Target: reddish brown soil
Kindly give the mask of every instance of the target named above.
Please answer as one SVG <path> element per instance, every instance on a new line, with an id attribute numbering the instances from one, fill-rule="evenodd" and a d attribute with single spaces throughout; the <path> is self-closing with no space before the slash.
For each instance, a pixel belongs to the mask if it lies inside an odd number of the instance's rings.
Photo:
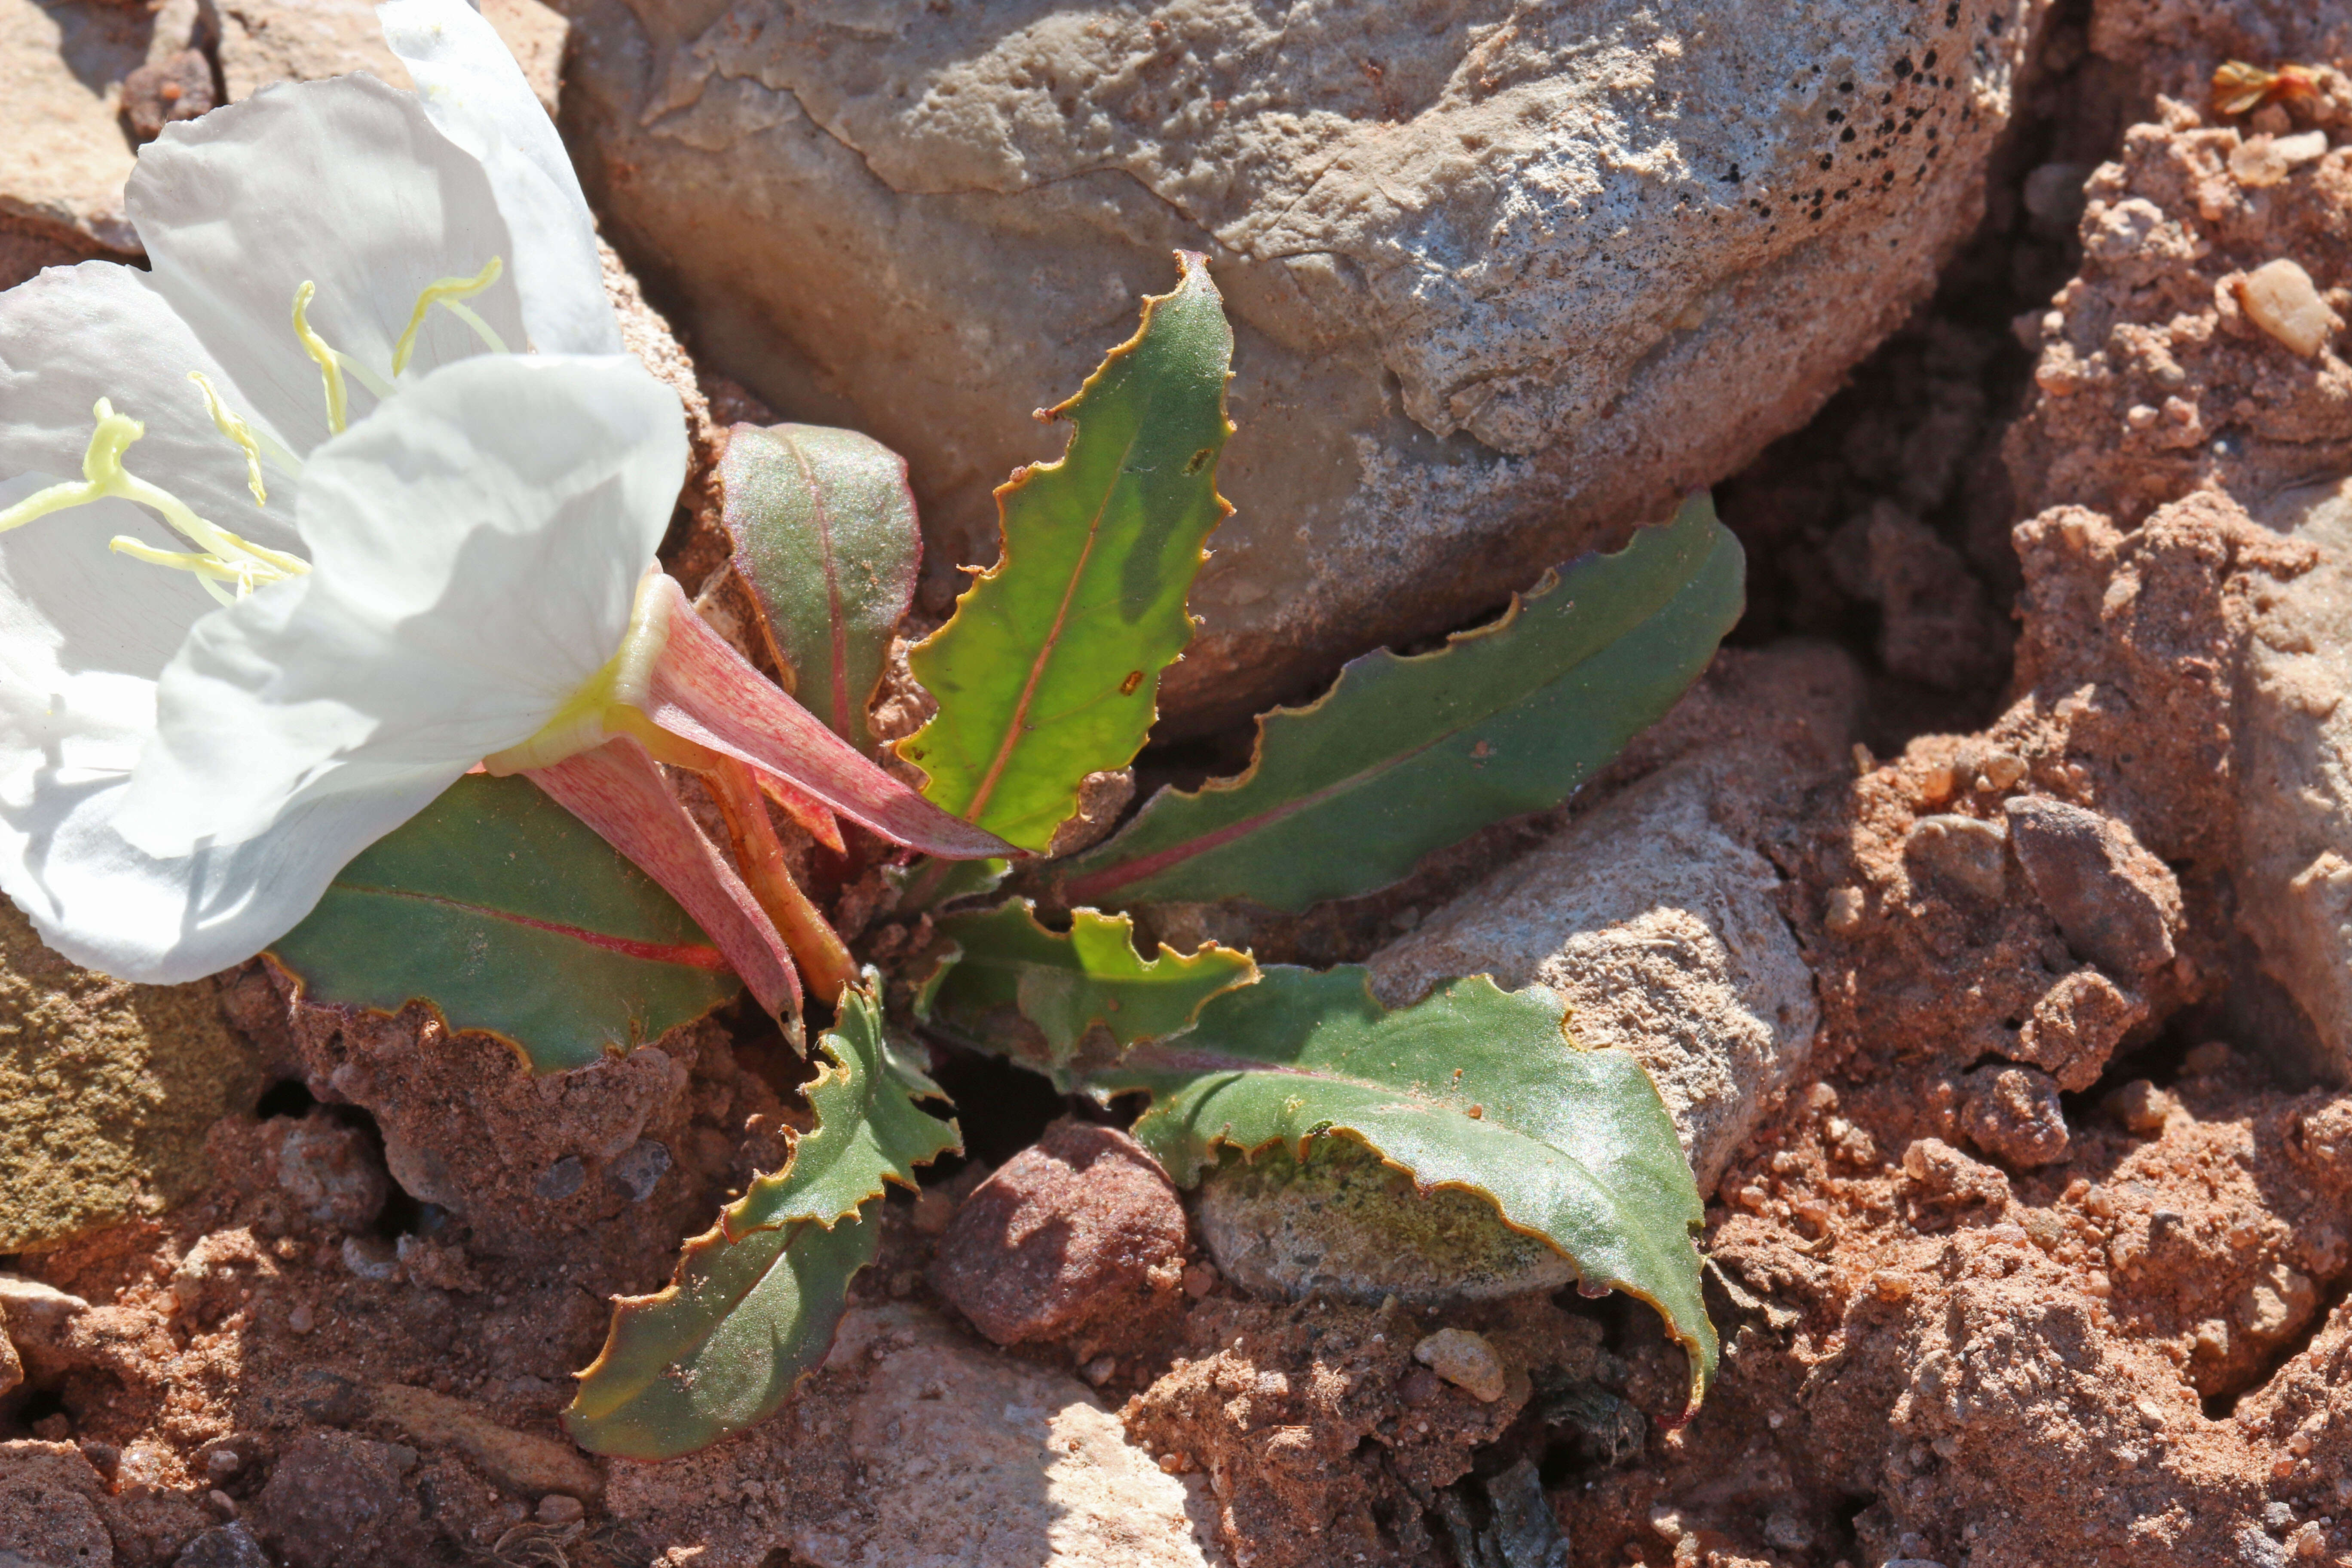
<path id="1" fill-rule="evenodd" d="M 1826 1014 L 1812 1073 L 1713 1194 L 1704 1245 L 1727 1361 L 1713 1397 L 1681 1425 L 1682 1363 L 1639 1306 L 1575 1297 L 1444 1315 L 1489 1337 L 1510 1374 L 1501 1400 L 1482 1403 L 1410 1361 L 1424 1322 L 1400 1310 L 1252 1303 L 1199 1274 L 1150 1343 L 1124 1346 L 1106 1386 L 1163 1467 L 1208 1477 L 1230 1547 L 1247 1566 L 1448 1562 L 1451 1521 L 1481 1527 L 1486 1477 L 1537 1460 L 1577 1565 L 2110 1565 L 2352 1563 L 2352 1094 L 2295 1081 L 2230 1021 L 2233 682 L 2253 605 L 2308 556 L 2251 516 L 2280 483 L 2352 469 L 2352 368 L 2287 353 L 2242 319 L 2231 279 L 2279 253 L 2335 258 L 2320 285 L 2352 320 L 2352 150 L 2265 190 L 2239 187 L 2199 85 L 2221 56 L 2330 58 L 2318 8 L 2244 4 L 2221 18 L 2129 0 L 2063 24 L 1986 234 L 1937 304 L 1857 377 L 1857 392 L 1723 492 L 1759 563 L 1749 641 L 1797 632 L 1841 637 L 1872 662 L 1875 758 L 1786 824 L 1772 845 Z M 608 1295 L 650 1289 L 728 1193 L 781 1157 L 799 1074 L 772 1036 L 713 1020 L 582 1087 L 533 1083 L 502 1049 L 415 1016 L 356 1021 L 289 1006 L 258 970 L 226 984 L 223 1003 L 289 1087 L 212 1132 L 213 1189 L 169 1215 L 1 1265 L 86 1298 L 94 1309 L 56 1334 L 13 1324 L 29 1382 L 0 1405 L 0 1545 L 35 1557 L 105 1542 L 129 1568 L 161 1568 L 198 1531 L 240 1515 L 290 1562 L 320 1561 L 317 1518 L 354 1518 L 344 1562 L 691 1563 L 692 1529 L 658 1540 L 611 1517 L 554 1418 L 605 1331 Z M 2169 949 L 2087 943 L 2014 868 L 1971 884 L 1950 817 L 1992 823 L 2025 792 L 2096 814 Z M 855 1497 L 841 1378 L 828 1372 L 787 1413 L 793 1465 L 763 1483 L 761 1509 L 816 1516 Z M 1265 933 L 1284 956 L 1360 958 L 1399 909 L 1433 902 L 1531 828 L 1504 829 L 1388 900 Z M 280 1176 L 289 1138 L 321 1124 L 349 1128 L 400 1184 L 380 1217 L 355 1218 Z M 2021 202 L 2031 167 L 2105 158 L 2092 199 L 2152 219 L 2079 257 L 2068 223 Z M 968 1166 L 922 1211 L 895 1199 L 866 1299 L 925 1300 L 939 1215 L 981 1174 Z M 1002 1160 L 1058 1108 L 966 1065 L 956 1083 L 975 1148 Z M 2352 126 L 2352 83 L 2330 75 L 2329 96 L 2289 105 L 2274 128 Z M 1093 1341 L 1027 1345 L 1022 1355 L 1081 1366 Z"/>

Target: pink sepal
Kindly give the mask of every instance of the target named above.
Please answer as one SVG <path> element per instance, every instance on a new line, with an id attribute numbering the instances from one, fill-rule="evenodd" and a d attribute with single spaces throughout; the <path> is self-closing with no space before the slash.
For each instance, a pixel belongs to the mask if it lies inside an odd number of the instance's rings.
<path id="1" fill-rule="evenodd" d="M 644 590 L 667 596 L 665 647 L 651 668 L 642 701 L 646 717 L 665 731 L 763 770 L 886 838 L 944 858 L 967 859 L 1022 853 L 992 835 L 947 814 L 868 759 L 767 679 L 696 614 L 675 580 L 662 575 Z"/>
<path id="2" fill-rule="evenodd" d="M 545 768 L 528 770 L 526 775 L 668 891 L 701 926 L 765 1010 L 782 1021 L 798 1019 L 802 991 L 788 949 L 750 890 L 687 812 L 649 752 L 634 739 L 619 737 Z"/>
<path id="3" fill-rule="evenodd" d="M 756 767 L 754 772 L 761 792 L 819 842 L 837 855 L 846 853 L 835 816 L 823 804 L 769 770 Z"/>

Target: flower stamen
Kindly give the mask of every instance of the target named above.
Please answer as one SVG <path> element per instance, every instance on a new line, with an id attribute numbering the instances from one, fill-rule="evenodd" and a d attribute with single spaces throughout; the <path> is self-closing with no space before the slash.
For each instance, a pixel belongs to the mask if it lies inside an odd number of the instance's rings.
<path id="1" fill-rule="evenodd" d="M 330 428 L 332 434 L 341 434 L 347 427 L 347 392 L 343 377 L 343 358 L 308 324 L 307 309 L 317 289 L 314 281 L 306 279 L 299 285 L 294 296 L 292 310 L 293 329 L 307 353 L 319 364 L 323 381 Z"/>
<path id="2" fill-rule="evenodd" d="M 427 286 L 418 296 L 411 318 L 395 346 L 392 365 L 394 377 L 404 373 L 415 347 L 415 341 L 433 305 L 438 303 L 478 333 L 491 353 L 503 353 L 509 352 L 499 334 L 465 301 L 493 286 L 503 273 L 503 259 L 495 256 L 472 278 L 453 277 L 441 279 Z"/>
<path id="3" fill-rule="evenodd" d="M 309 572 L 310 564 L 299 557 L 253 543 L 200 517 L 178 497 L 128 472 L 121 460 L 128 447 L 144 436 L 143 423 L 114 412 L 109 400 L 100 398 L 94 406 L 95 427 L 83 458 L 84 481 L 52 485 L 0 511 L 0 533 L 51 513 L 106 499 L 123 499 L 159 513 L 171 527 L 198 547 L 195 552 L 163 552 L 128 536 L 118 536 L 109 548 L 140 560 L 191 571 L 212 595 L 225 603 L 232 602 L 218 583 L 235 582 L 238 598 L 263 584 Z"/>
<path id="4" fill-rule="evenodd" d="M 263 477 L 258 446 L 249 426 L 242 418 L 227 408 L 210 381 L 201 371 L 190 371 L 187 377 L 198 385 L 205 400 L 210 416 L 221 434 L 242 450 L 247 463 L 248 487 L 257 506 L 266 506 L 268 499 Z"/>

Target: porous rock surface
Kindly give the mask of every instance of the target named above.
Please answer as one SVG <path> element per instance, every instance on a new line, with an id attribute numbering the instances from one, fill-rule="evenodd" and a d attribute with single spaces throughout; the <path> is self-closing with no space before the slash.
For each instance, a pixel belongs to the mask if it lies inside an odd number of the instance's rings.
<path id="1" fill-rule="evenodd" d="M 667 274 L 715 363 L 793 416 L 856 424 L 908 455 L 930 534 L 934 589 L 998 552 L 990 488 L 1055 445 L 1024 416 L 1069 393 L 1132 324 L 1137 292 L 1167 287 L 1172 246 L 1206 250 L 1236 325 L 1243 377 L 1221 485 L 1238 506 L 1192 598 L 1205 626 L 1161 695 L 1179 727 L 1233 720 L 1295 690 L 1336 657 L 1455 625 L 1582 548 L 1667 511 L 1676 492 L 1722 476 L 1805 417 L 1927 290 L 1939 259 L 1976 222 L 1982 170 L 2043 7 L 2039 0 L 1660 8 L 1622 0 L 1560 12 L 1476 0 L 1403 9 L 1348 0 L 1279 9 L 1225 0 L 1070 9 L 1039 0 L 943 12 L 906 0 L 823 6 L 793 0 L 583 0 L 564 116 L 576 153 L 623 249 Z"/>
<path id="2" fill-rule="evenodd" d="M 1783 878 L 1760 848 L 1769 801 L 1792 799 L 1850 766 L 1846 754 L 1859 697 L 1859 673 L 1842 652 L 1798 644 L 1741 660 L 1725 689 L 1703 692 L 1699 702 L 1737 721 L 1699 748 L 1627 787 L 1425 920 L 1371 961 L 1376 994 L 1397 1006 L 1461 974 L 1488 973 L 1507 990 L 1544 984 L 1568 1000 L 1570 1028 L 1584 1047 L 1625 1049 L 1639 1058 L 1657 1084 L 1705 1191 L 1712 1187 L 1726 1162 L 1810 1057 L 1820 1019 L 1811 969 L 1779 906 Z"/>
<path id="3" fill-rule="evenodd" d="M 247 1106 L 260 1087 L 255 1054 L 224 1023 L 212 982 L 168 987 L 129 984 L 76 968 L 42 945 L 26 917 L 0 900 L 0 1252 L 37 1249 L 177 1203 L 209 1179 L 202 1151 L 207 1129 L 217 1117 Z"/>

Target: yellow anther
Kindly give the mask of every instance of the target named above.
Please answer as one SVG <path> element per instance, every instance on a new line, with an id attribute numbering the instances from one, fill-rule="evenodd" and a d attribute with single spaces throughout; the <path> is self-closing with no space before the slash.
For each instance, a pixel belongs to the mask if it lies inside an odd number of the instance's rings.
<path id="1" fill-rule="evenodd" d="M 298 288 L 293 298 L 292 317 L 294 331 L 306 352 L 320 366 L 324 385 L 329 422 L 331 433 L 340 434 L 347 428 L 347 397 L 341 356 L 311 329 L 307 320 L 307 309 L 316 291 L 314 281 L 305 280 Z"/>
<path id="2" fill-rule="evenodd" d="M 187 377 L 198 385 L 205 399 L 210 416 L 219 432 L 244 451 L 247 465 L 248 487 L 257 506 L 266 506 L 268 499 L 264 482 L 258 446 L 250 428 L 243 419 L 228 409 L 207 377 L 201 372 L 190 371 Z"/>
<path id="3" fill-rule="evenodd" d="M 127 536 L 118 537 L 110 547 L 134 558 L 192 571 L 215 596 L 227 602 L 219 582 L 236 582 L 240 596 L 257 586 L 310 571 L 309 563 L 299 557 L 253 543 L 202 518 L 177 497 L 129 473 L 123 465 L 124 452 L 145 434 L 142 423 L 114 412 L 109 400 L 100 398 L 93 408 L 97 424 L 83 457 L 84 482 L 52 485 L 0 511 L 0 532 L 10 530 L 50 513 L 111 497 L 150 508 L 198 549 L 193 552 L 163 552 Z"/>
<path id="4" fill-rule="evenodd" d="M 446 277 L 428 285 L 419 295 L 408 323 L 397 342 L 392 362 L 393 374 L 396 376 L 404 373 L 414 352 L 416 339 L 433 304 L 439 303 L 473 329 L 495 353 L 507 352 L 502 340 L 475 310 L 461 302 L 489 289 L 502 276 L 503 259 L 494 256 L 474 278 Z"/>

